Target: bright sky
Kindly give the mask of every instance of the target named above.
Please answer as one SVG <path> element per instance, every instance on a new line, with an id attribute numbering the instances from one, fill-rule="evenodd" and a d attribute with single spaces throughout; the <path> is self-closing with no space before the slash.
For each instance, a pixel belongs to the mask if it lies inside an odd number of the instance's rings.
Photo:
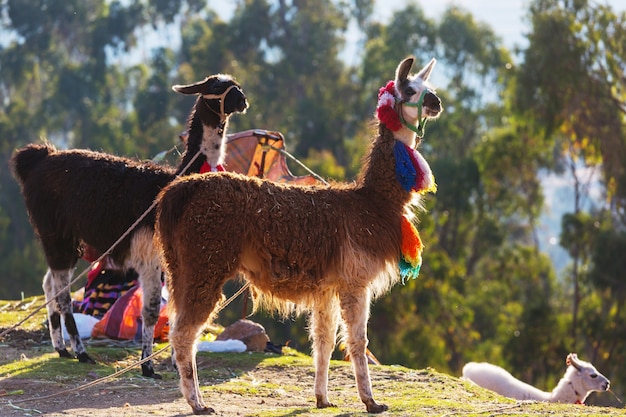
<path id="1" fill-rule="evenodd" d="M 526 46 L 526 41 L 524 34 L 529 31 L 530 24 L 526 18 L 529 0 L 452 0 L 436 1 L 413 0 L 419 3 L 428 17 L 438 19 L 444 11 L 451 5 L 456 5 L 470 12 L 476 21 L 483 22 L 491 26 L 495 34 L 501 38 L 510 50 L 515 46 Z M 380 16 L 382 21 L 387 21 L 393 12 L 404 7 L 411 0 L 376 0 L 375 12 Z M 617 12 L 626 12 L 626 0 L 597 0 L 597 4 L 608 4 Z"/>
<path id="2" fill-rule="evenodd" d="M 421 6 L 428 17 L 438 20 L 442 13 L 451 5 L 455 5 L 470 12 L 476 21 L 483 22 L 491 26 L 496 35 L 500 36 L 510 50 L 516 45 L 523 45 L 525 41 L 523 35 L 527 27 L 523 19 L 527 9 L 528 0 L 482 0 L 426 1 L 415 1 Z M 376 0 L 375 13 L 380 16 L 383 22 L 387 21 L 393 12 L 405 7 L 411 1 L 405 0 Z M 622 3 L 626 4 L 626 0 L 615 0 Z"/>
<path id="3" fill-rule="evenodd" d="M 524 34 L 528 31 L 529 25 L 526 16 L 529 0 L 432 0 L 428 1 L 422 0 L 376 0 L 375 13 L 379 18 L 375 19 L 387 23 L 393 12 L 403 8 L 412 1 L 420 5 L 428 17 L 438 20 L 442 13 L 451 5 L 455 5 L 469 11 L 477 21 L 486 23 L 493 29 L 494 33 L 502 39 L 506 47 L 510 50 L 515 46 L 526 46 L 526 41 Z M 222 0 L 209 0 L 209 4 L 217 11 L 223 10 L 222 18 L 227 20 L 234 10 L 235 2 L 229 2 L 226 6 Z M 608 4 L 616 11 L 626 11 L 626 0 L 598 0 L 598 3 Z"/>

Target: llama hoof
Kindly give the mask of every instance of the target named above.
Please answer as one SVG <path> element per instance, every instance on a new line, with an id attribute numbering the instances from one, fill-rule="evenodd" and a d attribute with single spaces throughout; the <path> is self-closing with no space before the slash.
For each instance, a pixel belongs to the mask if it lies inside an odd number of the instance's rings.
<path id="1" fill-rule="evenodd" d="M 193 409 L 193 414 L 196 415 L 205 415 L 214 414 L 215 412 L 216 411 L 212 408 L 208 407 L 203 407 L 198 409 L 194 408 Z"/>
<path id="2" fill-rule="evenodd" d="M 162 379 L 162 376 L 159 374 L 152 371 L 153 372 L 149 373 L 144 372 L 143 371 L 142 376 L 149 378 L 156 379 Z"/>
<path id="3" fill-rule="evenodd" d="M 322 399 L 322 397 L 320 396 L 316 396 L 316 407 L 321 409 L 322 408 L 326 408 L 335 407 L 337 406 L 331 403 L 326 400 Z"/>
<path id="4" fill-rule="evenodd" d="M 365 403 L 366 404 L 366 408 L 368 413 L 381 413 L 388 410 L 388 406 L 384 404 L 380 404 L 376 403 L 372 398 L 371 400 Z"/>
<path id="5" fill-rule="evenodd" d="M 61 358 L 74 359 L 75 357 L 65 349 L 57 349 L 57 352 Z"/>
<path id="6" fill-rule="evenodd" d="M 85 352 L 84 352 L 77 355 L 79 362 L 84 363 L 92 364 L 96 364 L 96 361 L 89 357 L 87 353 Z"/>
<path id="7" fill-rule="evenodd" d="M 153 368 L 152 367 L 152 366 L 147 367 L 142 364 L 142 376 L 149 378 L 158 379 L 162 379 L 162 375 L 155 373 Z"/>

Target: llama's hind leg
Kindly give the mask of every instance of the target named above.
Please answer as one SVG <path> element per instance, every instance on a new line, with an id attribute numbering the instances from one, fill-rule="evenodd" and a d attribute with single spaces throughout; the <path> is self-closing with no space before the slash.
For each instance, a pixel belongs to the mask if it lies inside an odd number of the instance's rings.
<path id="1" fill-rule="evenodd" d="M 336 344 L 336 339 L 339 316 L 337 300 L 334 293 L 317 299 L 310 318 L 310 335 L 312 340 L 314 361 L 315 365 L 315 388 L 316 404 L 317 408 L 335 407 L 336 406 L 328 401 L 328 376 L 330 360 L 332 352 Z"/>
<path id="2" fill-rule="evenodd" d="M 174 355 L 174 361 L 180 377 L 180 388 L 182 393 L 191 407 L 194 414 L 212 414 L 216 411 L 204 403 L 199 385 L 196 360 L 196 341 L 205 322 L 206 322 L 221 296 L 221 292 L 219 290 L 207 293 L 207 298 L 200 303 L 188 302 L 190 303 L 175 303 L 175 310 L 174 321 L 170 330 L 170 339 Z"/>
<path id="3" fill-rule="evenodd" d="M 152 355 L 154 338 L 154 329 L 159 317 L 161 306 L 161 291 L 162 287 L 161 278 L 161 270 L 159 266 L 154 266 L 148 274 L 145 270 L 141 275 L 141 286 L 143 293 L 142 322 L 142 360 Z M 162 378 L 160 374 L 155 373 L 152 359 L 142 364 L 142 376 L 158 379 Z"/>
<path id="4" fill-rule="evenodd" d="M 73 356 L 67 351 L 64 339 L 62 334 L 61 315 L 57 302 L 55 299 L 55 292 L 54 277 L 52 271 L 48 268 L 43 280 L 43 286 L 46 302 L 48 321 L 49 331 L 53 347 L 60 357 L 73 358 Z"/>
<path id="5" fill-rule="evenodd" d="M 367 322 L 369 314 L 370 294 L 368 289 L 364 288 L 360 290 L 351 288 L 349 293 L 345 293 L 340 295 L 341 314 L 345 323 L 347 334 L 346 345 L 352 362 L 359 395 L 365 405 L 369 413 L 380 413 L 389 409 L 386 405 L 376 403 L 373 398 L 371 382 L 368 367 L 366 352 L 368 342 L 367 337 Z"/>
<path id="6" fill-rule="evenodd" d="M 143 295 L 142 318 L 142 360 L 147 358 L 153 354 L 154 330 L 160 314 L 162 293 L 161 268 L 158 255 L 153 244 L 153 232 L 149 229 L 143 229 L 136 232 L 131 242 L 131 257 L 127 262 L 126 266 L 134 268 L 138 275 L 141 288 Z M 152 359 L 141 364 L 143 376 L 158 379 L 162 378 L 160 374 L 155 373 Z"/>
<path id="7" fill-rule="evenodd" d="M 43 287 L 47 304 L 49 328 L 52 344 L 60 357 L 73 358 L 73 355 L 67 351 L 62 332 L 61 317 L 64 320 L 72 348 L 76 354 L 79 361 L 85 363 L 95 364 L 95 361 L 88 356 L 81 339 L 72 312 L 71 301 L 69 284 L 72 270 L 53 271 L 49 269 L 44 278 Z"/>

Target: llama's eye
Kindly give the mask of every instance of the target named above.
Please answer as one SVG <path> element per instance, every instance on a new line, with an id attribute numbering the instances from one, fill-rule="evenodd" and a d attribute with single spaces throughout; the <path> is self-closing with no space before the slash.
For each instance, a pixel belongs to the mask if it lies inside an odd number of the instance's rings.
<path id="1" fill-rule="evenodd" d="M 596 374 L 591 374 L 590 377 L 593 378 L 597 378 L 598 375 Z"/>
<path id="2" fill-rule="evenodd" d="M 408 87 L 405 91 L 405 94 L 409 97 L 410 97 L 416 94 L 416 92 L 412 87 Z"/>

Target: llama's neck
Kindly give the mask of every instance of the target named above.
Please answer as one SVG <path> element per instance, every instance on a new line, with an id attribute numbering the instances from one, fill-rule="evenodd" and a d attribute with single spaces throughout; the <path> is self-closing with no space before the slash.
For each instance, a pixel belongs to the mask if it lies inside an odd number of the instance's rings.
<path id="1" fill-rule="evenodd" d="M 379 123 L 379 133 L 367 155 L 358 182 L 362 188 L 372 195 L 398 204 L 402 209 L 411 200 L 411 193 L 403 189 L 396 176 L 396 162 L 394 154 L 394 147 L 397 141 L 394 133 L 381 123 Z"/>
<path id="2" fill-rule="evenodd" d="M 552 393 L 543 391 L 535 387 L 529 385 L 530 388 L 526 390 L 525 394 L 520 398 L 516 398 L 523 400 L 529 400 L 545 402 L 551 402 Z"/>
<path id="3" fill-rule="evenodd" d="M 224 126 L 213 127 L 202 124 L 202 140 L 200 146 L 200 151 L 204 156 L 208 165 L 214 168 L 224 163 L 226 144 L 225 134 L 226 128 L 226 121 Z"/>
<path id="4" fill-rule="evenodd" d="M 553 393 L 544 391 L 532 385 L 526 383 L 512 376 L 506 371 L 502 370 L 506 375 L 503 380 L 510 382 L 504 385 L 515 386 L 515 393 L 501 391 L 499 385 L 499 381 L 494 384 L 496 385 L 488 388 L 507 396 L 522 400 L 529 400 L 549 402 L 553 394 Z"/>
<path id="5" fill-rule="evenodd" d="M 223 122 L 220 121 L 218 116 L 209 110 L 199 97 L 193 110 L 191 116 L 189 123 L 189 136 L 187 140 L 187 148 L 178 169 L 176 173 L 180 174 L 185 167 L 189 166 L 184 174 L 199 173 L 205 162 L 213 168 L 224 163 L 226 144 L 226 131 L 228 123 L 228 118 Z M 193 162 L 189 165 L 194 157 L 196 158 Z"/>
<path id="6" fill-rule="evenodd" d="M 402 125 L 401 129 L 395 132 L 394 133 L 395 138 L 403 143 L 408 146 L 414 148 L 416 144 L 417 136 L 415 132 L 404 125 Z M 405 107 L 398 107 L 399 105 L 398 103 L 396 106 L 396 111 L 400 112 L 404 119 L 407 124 L 414 126 L 418 123 L 418 117 L 411 117 L 405 109 Z"/>
<path id="7" fill-rule="evenodd" d="M 587 390 L 583 388 L 577 380 L 569 377 L 569 368 L 568 371 L 550 394 L 550 401 L 554 402 L 569 403 L 571 404 L 584 402 L 588 394 Z"/>
<path id="8" fill-rule="evenodd" d="M 398 131 L 394 132 L 395 138 L 411 148 L 415 148 L 417 138 L 416 133 L 404 126 Z"/>

